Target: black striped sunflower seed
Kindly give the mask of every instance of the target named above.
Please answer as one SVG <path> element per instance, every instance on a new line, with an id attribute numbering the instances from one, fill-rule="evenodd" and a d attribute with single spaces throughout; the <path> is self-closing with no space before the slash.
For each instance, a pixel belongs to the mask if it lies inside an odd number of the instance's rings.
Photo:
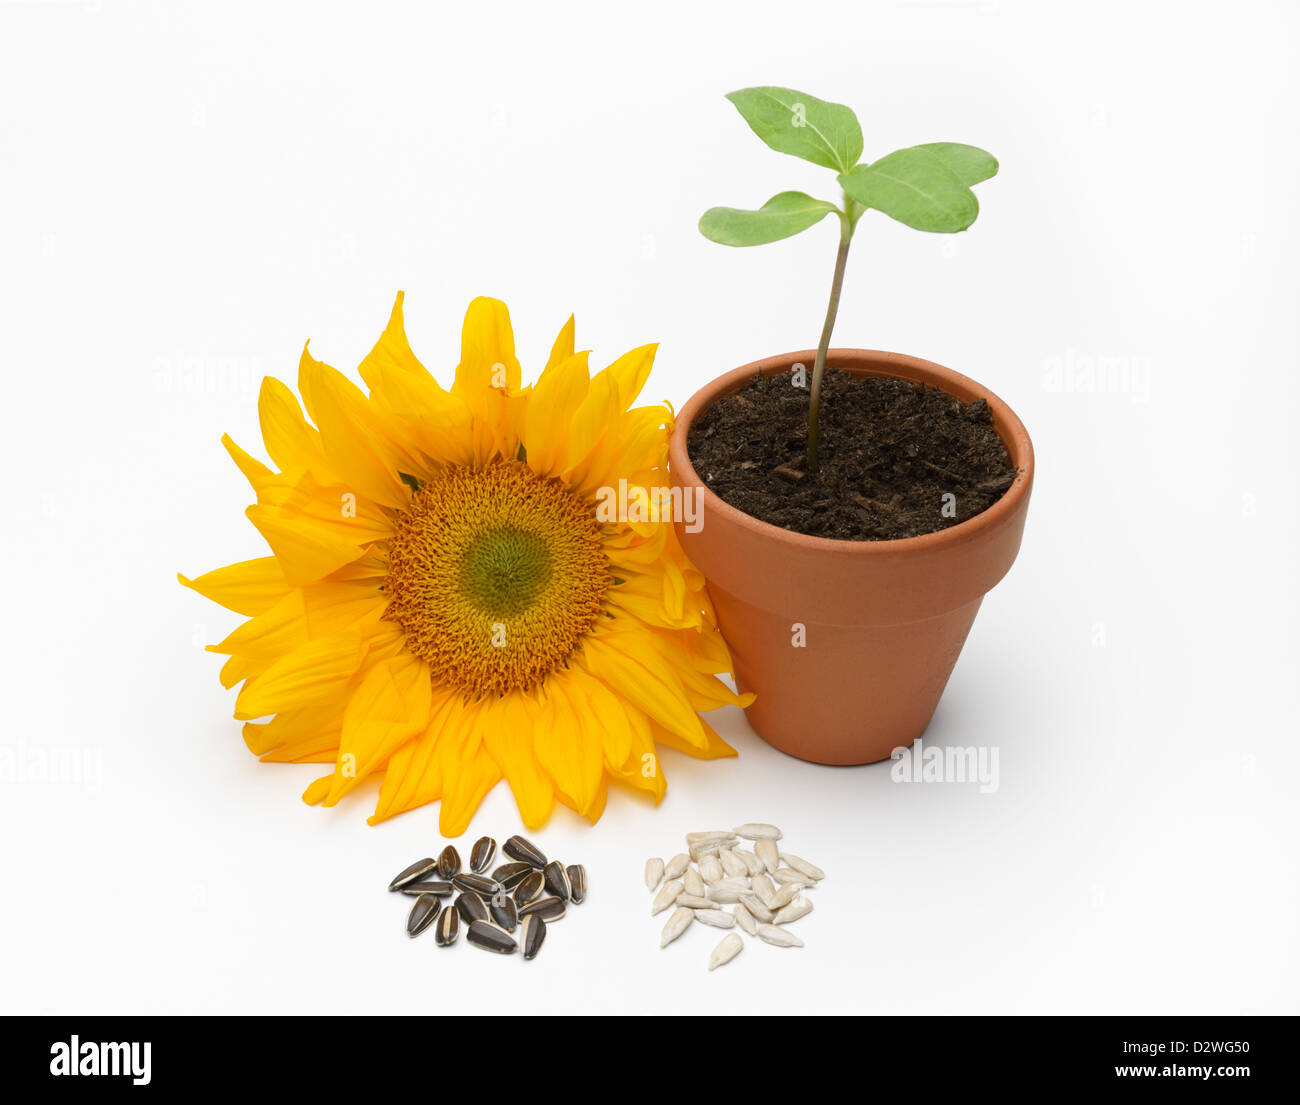
<path id="1" fill-rule="evenodd" d="M 534 913 L 523 918 L 520 936 L 520 944 L 522 948 L 524 958 L 529 961 L 536 956 L 541 947 L 546 935 L 546 923 L 540 914 Z"/>
<path id="2" fill-rule="evenodd" d="M 587 892 L 587 873 L 584 865 L 577 864 L 568 866 L 566 871 L 570 889 L 570 899 L 575 905 L 584 902 Z"/>
<path id="3" fill-rule="evenodd" d="M 440 899 L 432 894 L 423 894 L 416 898 L 408 915 L 406 926 L 408 936 L 413 937 L 417 936 L 430 926 L 438 916 L 441 906 Z"/>
<path id="4" fill-rule="evenodd" d="M 517 949 L 517 945 L 512 937 L 497 927 L 485 921 L 475 921 L 469 925 L 466 939 L 477 947 L 502 954 L 513 954 Z"/>
<path id="5" fill-rule="evenodd" d="M 420 882 L 409 883 L 399 888 L 401 893 L 409 895 L 431 894 L 441 897 L 447 897 L 454 893 L 453 885 L 449 882 L 439 881 L 418 881 Z"/>
<path id="6" fill-rule="evenodd" d="M 454 886 L 458 889 L 464 891 L 470 891 L 479 895 L 485 899 L 489 899 L 504 890 L 500 883 L 487 876 L 463 871 L 452 880 Z"/>
<path id="7" fill-rule="evenodd" d="M 570 898 L 570 890 L 568 878 L 563 864 L 557 860 L 547 864 L 544 870 L 545 885 L 548 893 L 564 902 Z"/>
<path id="8" fill-rule="evenodd" d="M 437 861 L 431 858 L 426 858 L 417 861 L 406 868 L 393 878 L 388 887 L 389 891 L 395 891 L 412 882 L 418 881 L 434 871 L 437 866 Z"/>
<path id="9" fill-rule="evenodd" d="M 471 851 L 470 864 L 471 870 L 476 873 L 483 873 L 492 863 L 497 851 L 497 843 L 492 837 L 484 836 L 475 842 Z"/>
<path id="10" fill-rule="evenodd" d="M 447 845 L 441 853 L 437 863 L 439 877 L 444 880 L 451 880 L 461 870 L 461 860 L 458 852 L 454 846 Z"/>
<path id="11" fill-rule="evenodd" d="M 522 906 L 538 898 L 544 887 L 544 874 L 540 871 L 533 871 L 519 883 L 514 892 L 515 900 Z"/>
<path id="12" fill-rule="evenodd" d="M 485 901 L 475 892 L 466 890 L 455 899 L 455 906 L 464 921 L 468 924 L 478 921 L 488 921 L 490 915 Z"/>
<path id="13" fill-rule="evenodd" d="M 521 862 L 511 862 L 497 867 L 491 874 L 491 878 L 498 882 L 507 890 L 514 890 L 524 878 L 532 872 L 533 868 L 530 864 Z"/>
<path id="14" fill-rule="evenodd" d="M 505 854 L 516 860 L 528 863 L 533 867 L 540 870 L 546 866 L 547 860 L 544 854 L 531 842 L 519 835 L 514 835 L 508 839 L 503 847 Z"/>
<path id="15" fill-rule="evenodd" d="M 541 916 L 543 920 L 549 923 L 563 918 L 565 914 L 565 903 L 557 897 L 551 896 L 535 900 L 522 907 L 519 911 L 521 918 L 532 915 Z"/>
<path id="16" fill-rule="evenodd" d="M 489 900 L 489 908 L 492 919 L 501 928 L 510 933 L 514 932 L 518 923 L 518 907 L 516 902 L 503 891 Z"/>
<path id="17" fill-rule="evenodd" d="M 435 940 L 438 946 L 448 946 L 455 943 L 459 934 L 460 914 L 456 908 L 449 908 L 442 911 L 438 919 L 435 931 Z"/>

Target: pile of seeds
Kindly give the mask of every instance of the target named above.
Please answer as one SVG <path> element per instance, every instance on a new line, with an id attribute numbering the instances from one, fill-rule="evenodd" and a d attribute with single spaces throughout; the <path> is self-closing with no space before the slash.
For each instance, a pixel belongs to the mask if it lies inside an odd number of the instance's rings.
<path id="1" fill-rule="evenodd" d="M 428 857 L 408 866 L 394 878 L 387 889 L 416 898 L 406 920 L 407 935 L 413 938 L 433 926 L 438 947 L 456 943 L 462 922 L 466 925 L 466 941 L 481 949 L 508 955 L 522 948 L 524 959 L 534 959 L 544 943 L 548 924 L 563 918 L 568 904 L 582 904 L 588 891 L 585 866 L 549 861 L 536 846 L 521 836 L 511 836 L 501 849 L 510 860 L 486 874 L 497 854 L 497 841 L 485 835 L 472 846 L 469 869 L 462 872 L 460 856 L 454 846 L 447 845 L 436 860 Z M 442 898 L 456 898 L 444 908 Z M 519 928 L 518 944 L 512 934 Z"/>
<path id="2" fill-rule="evenodd" d="M 822 869 L 795 855 L 781 851 L 777 843 L 784 834 L 774 825 L 749 822 L 732 830 L 687 833 L 687 851 L 673 856 L 666 865 L 659 857 L 645 862 L 646 888 L 657 892 L 651 907 L 652 916 L 676 906 L 663 930 L 659 947 L 663 948 L 676 940 L 695 922 L 721 929 L 737 928 L 769 944 L 784 948 L 805 946 L 788 926 L 811 912 L 813 905 L 803 892 L 816 886 L 825 877 Z M 744 948 L 744 940 L 733 931 L 714 948 L 707 963 L 710 971 L 733 960 Z M 741 846 L 741 838 L 752 843 L 752 850 Z"/>

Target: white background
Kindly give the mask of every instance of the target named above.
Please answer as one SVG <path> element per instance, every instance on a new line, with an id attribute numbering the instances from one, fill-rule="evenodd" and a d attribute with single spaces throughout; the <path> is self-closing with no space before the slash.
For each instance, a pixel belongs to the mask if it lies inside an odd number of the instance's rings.
<path id="1" fill-rule="evenodd" d="M 2 1012 L 422 1012 L 490 1010 L 664 1012 L 1297 1012 L 1296 606 L 1297 10 L 1295 5 L 924 0 L 849 4 L 409 5 L 0 2 L 0 349 L 4 370 L 4 706 L 0 801 Z M 508 301 L 524 363 L 535 373 L 569 312 L 598 365 L 647 340 L 663 342 L 646 397 L 680 403 L 707 379 L 751 359 L 815 343 L 835 245 L 830 223 L 783 244 L 737 252 L 704 241 L 694 223 L 710 204 L 753 206 L 787 187 L 826 193 L 831 174 L 762 147 L 722 95 L 767 82 L 855 105 L 872 159 L 900 146 L 946 138 L 986 146 L 1002 161 L 970 233 L 931 237 L 869 215 L 854 244 L 836 342 L 919 354 L 982 380 L 1018 410 L 1037 446 L 1038 477 L 1020 561 L 985 603 L 926 741 L 999 749 L 1000 789 L 891 783 L 888 765 L 833 770 L 789 760 L 759 741 L 734 709 L 713 717 L 741 757 L 705 764 L 668 752 L 669 795 L 658 809 L 619 792 L 594 830 L 563 809 L 537 838 L 549 853 L 588 864 L 593 889 L 531 965 L 403 936 L 404 902 L 383 889 L 397 868 L 440 847 L 434 807 L 367 828 L 373 788 L 332 811 L 306 807 L 298 796 L 323 767 L 260 765 L 245 749 L 207 644 L 237 621 L 174 581 L 264 551 L 242 512 L 251 494 L 217 442 L 222 431 L 259 453 L 255 400 L 263 373 L 295 381 L 299 349 L 351 370 L 378 336 L 401 287 L 414 349 L 445 380 L 456 363 L 462 310 L 476 293 Z M 639 872 L 647 855 L 676 852 L 683 831 L 775 820 L 792 848 L 829 871 L 795 952 L 754 945 L 724 971 L 703 970 L 716 933 L 698 928 L 662 954 Z M 1057 371 L 1108 357 L 1128 375 L 1101 392 L 1063 389 Z M 503 838 L 521 827 L 504 785 L 491 794 L 471 827 Z"/>

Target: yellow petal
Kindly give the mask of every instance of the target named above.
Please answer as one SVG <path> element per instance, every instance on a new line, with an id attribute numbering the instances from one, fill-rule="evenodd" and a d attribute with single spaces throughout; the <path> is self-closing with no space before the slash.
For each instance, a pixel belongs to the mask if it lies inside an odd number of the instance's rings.
<path id="1" fill-rule="evenodd" d="M 606 807 L 608 788 L 608 778 L 602 773 L 595 797 L 584 815 L 591 824 L 597 823 L 602 816 Z"/>
<path id="2" fill-rule="evenodd" d="M 279 508 L 255 505 L 247 508 L 246 515 L 267 541 L 290 584 L 300 586 L 319 580 L 363 555 L 364 549 L 339 534 L 336 529 L 328 524 L 298 516 Z"/>
<path id="3" fill-rule="evenodd" d="M 439 815 L 439 830 L 444 837 L 455 837 L 463 833 L 484 796 L 502 777 L 501 768 L 488 751 L 482 739 L 480 729 L 484 707 L 483 703 L 464 703 L 449 724 L 445 740 L 438 743 L 437 754 L 441 757 L 444 786 Z"/>
<path id="4" fill-rule="evenodd" d="M 430 672 L 425 662 L 409 654 L 373 666 L 353 694 L 344 713 L 336 772 L 324 805 L 334 805 L 364 779 L 383 766 L 390 755 L 427 726 L 431 697 Z"/>
<path id="5" fill-rule="evenodd" d="M 303 595 L 299 589 L 286 594 L 270 609 L 245 621 L 217 645 L 208 646 L 207 650 L 215 653 L 268 659 L 267 665 L 276 658 L 294 650 L 309 639 L 305 622 Z"/>
<path id="6" fill-rule="evenodd" d="M 285 743 L 259 757 L 264 762 L 291 763 L 335 763 L 337 759 L 339 736 L 336 732 L 316 734 Z"/>
<path id="7" fill-rule="evenodd" d="M 582 494 L 592 494 L 597 487 L 614 482 L 611 466 L 625 410 L 642 388 L 652 366 L 657 345 L 649 345 L 630 351 L 594 377 L 583 401 L 575 411 L 569 423 L 562 474 L 578 486 Z"/>
<path id="8" fill-rule="evenodd" d="M 429 720 L 422 732 L 393 753 L 386 767 L 374 814 L 368 820 L 370 824 L 376 824 L 387 818 L 439 799 L 443 788 L 442 763 L 436 752 L 437 745 L 449 727 L 453 712 L 458 719 L 463 713 L 460 705 L 461 697 L 458 691 L 440 687 L 433 689 Z"/>
<path id="9" fill-rule="evenodd" d="M 573 688 L 573 696 L 581 695 L 595 719 L 600 741 L 603 761 L 615 769 L 621 769 L 627 765 L 633 753 L 633 732 L 628 713 L 623 704 L 604 683 L 590 675 L 579 666 L 574 666 L 566 674 L 566 679 Z"/>
<path id="10" fill-rule="evenodd" d="M 582 462 L 575 465 L 567 480 L 583 495 L 592 495 L 599 487 L 616 485 L 620 477 L 629 478 L 637 474 L 662 471 L 666 475 L 666 457 L 672 414 L 666 405 L 650 407 L 640 407 L 621 415 L 611 415 L 599 441 Z"/>
<path id="11" fill-rule="evenodd" d="M 600 726 L 582 688 L 586 685 L 576 681 L 571 670 L 554 675 L 547 680 L 542 713 L 534 727 L 533 746 L 537 759 L 553 780 L 557 789 L 577 813 L 586 816 L 595 801 L 603 770 L 602 748 Z"/>
<path id="12" fill-rule="evenodd" d="M 304 621 L 309 637 L 315 638 L 329 635 L 378 620 L 386 609 L 388 598 L 375 583 L 368 581 L 361 583 L 342 583 L 325 581 L 302 588 Z"/>
<path id="13" fill-rule="evenodd" d="M 403 314 L 404 292 L 398 291 L 387 327 L 374 347 L 361 364 L 358 372 L 373 392 L 375 384 L 372 374 L 389 370 L 404 374 L 413 374 L 422 378 L 433 379 L 412 351 L 405 331 Z"/>
<path id="14" fill-rule="evenodd" d="M 604 637 L 593 636 L 587 639 L 582 652 L 583 666 L 612 690 L 651 719 L 692 742 L 702 741 L 698 717 L 691 707 L 676 678 L 657 657 L 638 646 L 633 633 Z"/>
<path id="15" fill-rule="evenodd" d="M 193 580 L 178 574 L 178 582 L 228 609 L 245 616 L 258 615 L 268 610 L 290 590 L 282 571 L 275 557 L 263 557 L 237 563 L 211 571 Z"/>
<path id="16" fill-rule="evenodd" d="M 630 753 L 626 762 L 620 765 L 606 764 L 610 776 L 617 782 L 649 794 L 656 804 L 661 801 L 666 791 L 666 781 L 655 746 L 650 722 L 640 711 L 630 708 L 626 710 L 631 734 Z"/>
<path id="17" fill-rule="evenodd" d="M 260 427 L 268 454 L 281 470 L 304 468 L 310 470 L 322 484 L 335 482 L 317 430 L 304 419 L 298 400 L 287 386 L 277 379 L 268 376 L 263 381 L 260 391 L 258 405 Z"/>
<path id="18" fill-rule="evenodd" d="M 300 387 L 312 418 L 319 429 L 326 456 L 342 483 L 375 502 L 391 508 L 400 508 L 409 501 L 409 491 L 400 479 L 401 464 L 396 453 L 386 439 L 383 429 L 371 415 L 364 394 L 338 371 L 313 359 L 304 347 L 300 365 Z"/>
<path id="19" fill-rule="evenodd" d="M 575 318 L 572 314 L 557 336 L 546 365 L 547 370 L 573 356 L 575 351 Z"/>
<path id="20" fill-rule="evenodd" d="M 304 792 L 302 796 L 303 801 L 310 805 L 319 805 L 328 790 L 332 775 L 325 775 L 313 781 Z"/>
<path id="21" fill-rule="evenodd" d="M 480 705 L 480 724 L 484 745 L 503 773 L 513 793 L 523 821 L 530 828 L 538 828 L 544 824 L 553 810 L 555 798 L 553 783 L 540 768 L 534 752 L 533 730 L 534 722 L 524 696 L 517 691 Z"/>
<path id="22" fill-rule="evenodd" d="M 291 743 L 314 738 L 329 739 L 337 746 L 345 700 L 340 697 L 278 714 L 267 723 L 246 722 L 243 727 L 243 737 L 251 752 L 259 756 L 266 756 Z"/>
<path id="23" fill-rule="evenodd" d="M 474 464 L 482 464 L 496 456 L 514 457 L 517 449 L 520 411 L 517 400 L 521 377 L 508 311 L 503 302 L 480 296 L 472 301 L 467 311 L 462 329 L 462 351 L 452 390 L 468 407 L 471 417 L 469 437 Z"/>
<path id="24" fill-rule="evenodd" d="M 400 448 L 402 471 L 423 479 L 433 475 L 439 466 L 447 464 L 469 465 L 475 459 L 472 444 L 472 415 L 469 407 L 460 396 L 444 391 L 431 376 L 423 376 L 385 366 L 371 366 L 369 373 L 373 400 L 390 427 L 392 440 Z"/>
<path id="25" fill-rule="evenodd" d="M 517 390 L 521 382 L 520 366 L 515 354 L 514 336 L 507 307 L 502 301 L 486 297 L 477 297 L 470 303 L 463 323 L 461 361 L 456 370 L 454 389 L 475 395 L 488 391 Z"/>
<path id="26" fill-rule="evenodd" d="M 229 435 L 223 435 L 221 441 L 236 464 L 248 480 L 251 486 L 256 490 L 264 480 L 273 475 L 269 468 L 236 445 Z"/>
<path id="27" fill-rule="evenodd" d="M 257 674 L 265 668 L 259 666 L 255 661 L 247 657 L 232 655 L 222 667 L 219 674 L 220 683 L 224 688 L 229 689 L 249 677 Z"/>
<path id="28" fill-rule="evenodd" d="M 616 360 L 602 374 L 607 373 L 613 386 L 613 399 L 617 412 L 626 411 L 640 394 L 650 373 L 658 347 L 657 342 L 633 349 Z"/>
<path id="29" fill-rule="evenodd" d="M 546 370 L 528 396 L 523 431 L 523 442 L 528 466 L 539 475 L 544 477 L 559 476 L 565 458 L 570 424 L 576 411 L 586 396 L 589 385 L 588 354 L 583 351 Z"/>
<path id="30" fill-rule="evenodd" d="M 318 580 L 363 557 L 368 547 L 391 536 L 391 523 L 373 503 L 341 485 L 321 485 L 306 468 L 267 477 L 259 489 L 259 501 L 246 514 L 267 540 L 290 584 L 299 586 Z"/>
<path id="31" fill-rule="evenodd" d="M 641 571 L 620 572 L 619 583 L 610 588 L 607 596 L 610 603 L 626 611 L 638 620 L 647 624 L 672 629 L 689 629 L 699 627 L 702 623 L 701 612 L 684 604 L 684 587 L 678 595 L 664 585 L 668 576 L 676 570 L 670 561 L 660 559 L 659 563 L 663 576 Z M 665 589 L 670 590 L 670 598 L 665 598 Z"/>
<path id="32" fill-rule="evenodd" d="M 736 750 L 726 743 L 707 722 L 700 718 L 701 731 L 704 739 L 701 743 L 688 742 L 681 739 L 677 734 L 652 723 L 652 732 L 656 741 L 695 758 L 706 759 L 717 759 L 737 756 Z"/>
<path id="33" fill-rule="evenodd" d="M 357 669 L 363 655 L 363 638 L 361 632 L 349 632 L 308 642 L 279 659 L 260 675 L 246 684 L 237 699 L 235 717 L 239 720 L 252 720 L 309 704 L 340 689 Z"/>

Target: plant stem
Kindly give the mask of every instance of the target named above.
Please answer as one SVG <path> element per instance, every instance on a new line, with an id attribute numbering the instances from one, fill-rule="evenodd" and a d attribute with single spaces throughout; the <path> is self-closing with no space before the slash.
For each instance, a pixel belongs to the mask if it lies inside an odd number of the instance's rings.
<path id="1" fill-rule="evenodd" d="M 821 388 L 829 344 L 838 310 L 849 248 L 854 228 L 853 212 L 851 207 L 849 212 L 840 216 L 841 233 L 827 311 L 814 365 L 811 385 L 808 427 L 807 464 L 809 476 L 815 476 L 818 468 L 819 422 Z"/>

